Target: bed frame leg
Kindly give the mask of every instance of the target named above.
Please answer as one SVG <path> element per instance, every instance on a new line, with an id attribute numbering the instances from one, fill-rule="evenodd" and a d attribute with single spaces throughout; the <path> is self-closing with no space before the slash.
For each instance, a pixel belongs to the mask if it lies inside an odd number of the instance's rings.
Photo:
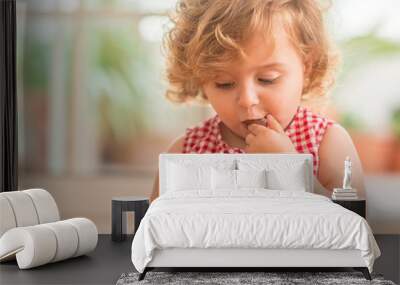
<path id="1" fill-rule="evenodd" d="M 148 268 L 146 267 L 143 272 L 139 274 L 138 281 L 140 281 L 144 279 L 146 274 L 148 270 Z"/>
<path id="2" fill-rule="evenodd" d="M 354 268 L 355 270 L 360 271 L 362 272 L 366 280 L 372 280 L 371 277 L 371 276 L 367 267 L 358 267 Z"/>

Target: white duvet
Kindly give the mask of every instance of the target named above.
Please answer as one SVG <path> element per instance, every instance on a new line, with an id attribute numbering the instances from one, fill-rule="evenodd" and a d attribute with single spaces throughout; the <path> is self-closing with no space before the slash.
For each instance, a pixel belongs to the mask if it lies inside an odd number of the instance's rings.
<path id="1" fill-rule="evenodd" d="M 334 203 L 329 199 L 323 196 L 306 192 L 250 189 L 231 192 L 220 191 L 216 198 L 215 193 L 208 195 L 204 192 L 200 195 L 195 191 L 184 191 L 167 193 L 156 199 L 149 208 L 139 227 L 132 244 L 132 261 L 137 271 L 142 272 L 148 263 L 152 260 L 154 249 L 175 248 L 274 248 L 359 249 L 367 267 L 372 272 L 374 260 L 380 256 L 380 252 L 369 226 L 365 219 L 354 213 Z"/>

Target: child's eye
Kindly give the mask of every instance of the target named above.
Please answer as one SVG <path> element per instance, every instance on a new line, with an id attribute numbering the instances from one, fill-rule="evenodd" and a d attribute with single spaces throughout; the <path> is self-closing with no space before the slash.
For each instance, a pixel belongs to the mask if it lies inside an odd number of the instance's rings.
<path id="1" fill-rule="evenodd" d="M 258 81 L 263 84 L 270 84 L 274 83 L 274 81 L 278 78 L 271 79 L 267 79 L 259 78 Z"/>
<path id="2" fill-rule="evenodd" d="M 220 83 L 216 82 L 215 85 L 217 88 L 222 89 L 229 89 L 234 87 L 235 83 L 233 82 Z"/>

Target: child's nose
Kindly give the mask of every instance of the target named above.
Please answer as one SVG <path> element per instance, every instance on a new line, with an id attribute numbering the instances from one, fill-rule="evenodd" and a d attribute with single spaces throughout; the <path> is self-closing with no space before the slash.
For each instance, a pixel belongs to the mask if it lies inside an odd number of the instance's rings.
<path id="1" fill-rule="evenodd" d="M 242 88 L 243 89 L 239 90 L 238 103 L 241 107 L 248 108 L 259 103 L 259 99 L 256 91 L 252 86 L 248 86 L 250 87 Z"/>

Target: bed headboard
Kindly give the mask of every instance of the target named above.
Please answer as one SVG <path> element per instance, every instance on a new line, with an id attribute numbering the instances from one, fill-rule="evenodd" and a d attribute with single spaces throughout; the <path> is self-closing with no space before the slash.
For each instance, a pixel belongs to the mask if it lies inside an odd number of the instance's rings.
<path id="1" fill-rule="evenodd" d="M 243 165 L 250 169 L 265 168 L 278 168 L 283 165 L 284 166 L 290 165 L 294 163 L 303 163 L 305 170 L 306 191 L 313 193 L 313 158 L 311 154 L 228 154 L 223 153 L 211 154 L 181 154 L 163 153 L 159 155 L 159 187 L 160 195 L 166 192 L 167 172 L 168 164 L 171 162 L 189 167 L 192 166 L 211 166 L 219 168 L 232 169 L 238 169 L 238 165 Z"/>

